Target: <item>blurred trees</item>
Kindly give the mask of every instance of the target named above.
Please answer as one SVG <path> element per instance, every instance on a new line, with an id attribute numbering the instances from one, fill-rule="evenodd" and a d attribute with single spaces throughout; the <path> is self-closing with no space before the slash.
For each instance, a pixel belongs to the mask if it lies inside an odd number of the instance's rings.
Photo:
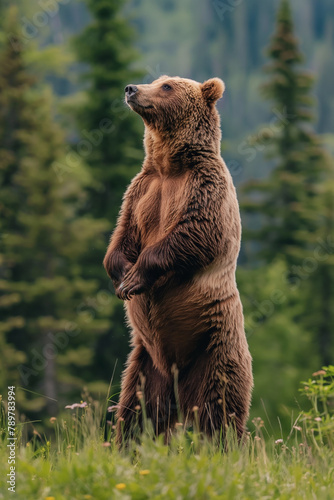
<path id="1" fill-rule="evenodd" d="M 2 348 L 2 385 L 20 385 L 25 390 L 18 392 L 18 403 L 21 410 L 35 412 L 45 409 L 52 415 L 57 409 L 57 401 L 61 394 L 81 391 L 86 382 L 99 383 L 90 370 L 96 336 L 107 330 L 108 322 L 102 319 L 92 318 L 87 322 L 85 307 L 86 297 L 96 292 L 98 281 L 86 279 L 80 262 L 89 248 L 90 241 L 98 239 L 104 225 L 88 216 L 78 215 L 85 203 L 84 185 L 90 183 L 90 176 L 82 164 L 61 183 L 56 175 L 56 163 L 65 161 L 65 147 L 63 134 L 52 118 L 52 96 L 50 90 L 39 85 L 27 67 L 15 8 L 10 8 L 4 31 L 6 36 L 0 56 L 0 221 L 1 240 L 0 261 L 0 302 L 1 312 L 0 341 Z"/>
<path id="2" fill-rule="evenodd" d="M 254 248 L 260 250 L 262 267 L 251 271 L 239 271 L 241 290 L 244 297 L 246 324 L 250 321 L 256 337 L 249 340 L 256 360 L 255 373 L 255 396 L 260 388 L 262 377 L 260 373 L 261 357 L 265 360 L 273 356 L 271 366 L 275 369 L 275 359 L 282 366 L 279 375 L 272 373 L 272 386 L 280 385 L 282 392 L 286 392 L 286 387 L 293 388 L 285 403 L 292 405 L 306 358 L 308 367 L 318 368 L 319 364 L 326 365 L 332 363 L 334 352 L 333 338 L 334 318 L 332 307 L 334 300 L 333 274 L 334 270 L 334 243 L 332 239 L 334 223 L 333 196 L 333 161 L 321 140 L 314 132 L 309 122 L 314 120 L 313 109 L 314 102 L 310 94 L 313 84 L 313 77 L 298 68 L 303 59 L 295 37 L 290 9 L 288 0 L 282 0 L 278 12 L 276 29 L 268 51 L 270 62 L 265 68 L 270 80 L 262 87 L 264 96 L 270 100 L 278 118 L 276 122 L 263 126 L 257 134 L 251 138 L 250 144 L 262 145 L 264 153 L 270 159 L 273 166 L 267 178 L 248 182 L 245 188 L 248 198 L 243 200 L 242 209 L 255 215 L 257 220 L 247 219 L 254 231 L 246 231 L 247 241 L 254 242 L 251 255 L 255 263 Z M 280 301 L 274 303 L 278 295 L 284 303 L 283 310 Z M 258 272 L 257 283 L 251 276 Z M 270 275 L 270 287 L 266 282 Z M 280 415 L 278 406 L 275 411 Z M 271 409 L 276 405 L 272 402 Z"/>
<path id="3" fill-rule="evenodd" d="M 134 39 L 133 32 L 120 13 L 123 2 L 115 0 L 88 0 L 87 5 L 93 17 L 92 21 L 75 40 L 74 44 L 78 59 L 81 63 L 85 63 L 81 78 L 85 85 L 81 101 L 76 105 L 77 124 L 81 141 L 80 145 L 95 182 L 88 189 L 89 193 L 91 213 L 98 218 L 105 217 L 114 225 L 118 213 L 125 187 L 140 168 L 143 157 L 142 139 L 143 131 L 141 120 L 131 112 L 124 102 L 124 87 L 130 83 L 137 83 L 142 77 L 142 73 L 134 68 L 138 56 L 133 47 Z"/>
<path id="4" fill-rule="evenodd" d="M 271 78 L 262 88 L 264 97 L 270 100 L 277 117 L 276 122 L 271 125 L 263 126 L 253 139 L 253 143 L 262 145 L 266 156 L 274 160 L 275 165 L 268 179 L 253 181 L 248 184 L 247 189 L 253 196 L 249 203 L 244 202 L 244 208 L 261 215 L 262 227 L 257 230 L 255 235 L 261 243 L 262 254 L 268 262 L 279 256 L 284 259 L 289 267 L 300 262 L 301 257 L 305 257 L 304 250 L 309 251 L 309 234 L 315 231 L 320 221 L 315 216 L 319 187 L 328 174 L 329 164 L 328 157 L 317 135 L 307 123 L 314 120 L 312 107 L 314 101 L 310 94 L 313 84 L 313 76 L 298 68 L 303 59 L 295 36 L 288 0 L 282 0 L 278 14 L 276 31 L 272 38 L 268 53 L 271 62 L 264 68 Z"/>
<path id="5" fill-rule="evenodd" d="M 110 234 L 115 225 L 124 192 L 133 177 L 140 169 L 144 154 L 142 145 L 143 137 L 143 125 L 141 119 L 126 106 L 124 100 L 124 87 L 130 83 L 138 83 L 144 74 L 135 67 L 138 55 L 134 48 L 134 33 L 120 12 L 124 3 L 116 0 L 88 0 L 87 5 L 93 18 L 91 23 L 73 41 L 78 60 L 83 66 L 80 78 L 84 86 L 76 100 L 74 109 L 79 137 L 74 149 L 85 159 L 92 181 L 86 188 L 88 203 L 86 208 L 93 217 L 106 220 L 108 229 L 104 234 L 104 246 L 91 245 L 85 267 L 100 283 L 100 288 L 108 290 L 112 308 L 110 312 L 110 326 L 107 332 L 101 336 L 96 346 L 94 363 L 95 373 L 102 377 L 110 378 L 114 370 L 114 382 L 118 385 L 128 349 L 129 333 L 124 320 L 123 303 L 113 294 L 113 287 L 102 265 Z"/>
<path id="6" fill-rule="evenodd" d="M 305 297 L 301 286 L 291 286 L 286 279 L 287 267 L 284 259 L 278 258 L 269 265 L 248 269 L 238 266 L 237 281 L 241 296 L 244 310 L 246 334 L 253 360 L 254 386 L 251 409 L 251 418 L 261 416 L 265 421 L 268 430 L 273 429 L 278 433 L 281 425 L 284 430 L 291 429 L 292 413 L 296 417 L 300 410 L 299 404 L 298 389 L 301 380 L 306 379 L 310 370 L 317 370 L 320 365 L 320 358 L 317 349 L 313 349 L 312 340 L 312 333 L 304 328 L 304 322 L 295 319 L 303 317 L 305 306 Z"/>

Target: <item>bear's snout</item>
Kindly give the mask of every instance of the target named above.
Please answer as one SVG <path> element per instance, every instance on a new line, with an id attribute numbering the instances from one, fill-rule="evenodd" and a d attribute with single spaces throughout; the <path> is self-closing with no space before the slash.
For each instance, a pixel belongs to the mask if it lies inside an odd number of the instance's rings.
<path id="1" fill-rule="evenodd" d="M 125 87 L 125 93 L 126 97 L 130 97 L 134 95 L 138 90 L 138 87 L 134 85 L 129 85 Z"/>

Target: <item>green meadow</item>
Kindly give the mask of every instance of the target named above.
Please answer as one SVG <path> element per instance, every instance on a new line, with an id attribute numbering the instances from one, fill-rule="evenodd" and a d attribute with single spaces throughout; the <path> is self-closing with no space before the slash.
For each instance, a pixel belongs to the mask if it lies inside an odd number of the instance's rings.
<path id="1" fill-rule="evenodd" d="M 334 367 L 327 367 L 302 384 L 301 391 L 307 397 L 309 410 L 300 414 L 294 422 L 288 435 L 273 436 L 261 418 L 254 418 L 242 444 L 237 442 L 232 428 L 228 429 L 226 439 L 208 440 L 193 430 L 184 428 L 180 421 L 167 446 L 162 436 L 155 439 L 149 421 L 142 435 L 122 450 L 118 450 L 114 442 L 114 427 L 107 424 L 109 437 L 105 438 L 105 424 L 104 417 L 106 406 L 88 398 L 87 406 L 70 408 L 64 418 L 51 418 L 51 437 L 42 436 L 38 431 L 28 432 L 35 427 L 30 423 L 22 423 L 17 426 L 15 493 L 8 491 L 5 474 L 1 475 L 1 489 L 0 498 L 13 498 L 21 500 L 52 500 L 169 499 L 174 500 L 193 499 L 198 500 L 221 499 L 232 500 L 248 499 L 279 500 L 317 499 L 332 500 L 334 496 L 334 418 L 333 411 L 334 389 Z M 6 419 L 2 422 L 1 459 L 1 471 L 9 470 L 8 461 Z"/>

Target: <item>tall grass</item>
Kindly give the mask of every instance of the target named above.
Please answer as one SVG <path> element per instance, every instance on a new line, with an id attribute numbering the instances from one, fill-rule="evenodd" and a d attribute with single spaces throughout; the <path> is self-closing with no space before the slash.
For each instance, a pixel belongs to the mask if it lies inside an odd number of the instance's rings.
<path id="1" fill-rule="evenodd" d="M 303 392 L 310 400 L 310 410 L 299 415 L 288 436 L 276 440 L 269 435 L 261 419 L 255 419 L 252 424 L 253 431 L 247 434 L 244 443 L 238 443 L 232 428 L 228 429 L 226 443 L 215 444 L 198 433 L 178 425 L 167 447 L 162 437 L 153 440 L 153 429 L 148 421 L 139 442 L 131 442 L 128 448 L 118 451 L 114 441 L 114 428 L 110 425 L 110 440 L 105 441 L 104 424 L 105 406 L 89 399 L 83 404 L 68 409 L 68 417 L 59 419 L 53 418 L 54 438 L 50 440 L 39 433 L 26 434 L 24 425 L 18 427 L 18 438 L 16 470 L 16 493 L 8 492 L 6 484 L 7 475 L 6 424 L 2 421 L 1 448 L 1 488 L 0 498 L 12 498 L 26 500 L 59 500 L 162 499 L 224 499 L 228 500 L 251 499 L 269 500 L 274 499 L 334 499 L 333 394 L 334 367 L 327 367 L 303 384 Z"/>

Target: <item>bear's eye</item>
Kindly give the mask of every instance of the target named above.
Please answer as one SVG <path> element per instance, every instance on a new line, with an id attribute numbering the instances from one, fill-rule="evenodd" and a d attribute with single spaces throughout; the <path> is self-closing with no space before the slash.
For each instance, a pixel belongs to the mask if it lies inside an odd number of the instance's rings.
<path id="1" fill-rule="evenodd" d="M 169 85 L 168 84 L 164 84 L 163 86 L 162 84 L 162 89 L 167 91 L 172 89 L 173 88 Z"/>

